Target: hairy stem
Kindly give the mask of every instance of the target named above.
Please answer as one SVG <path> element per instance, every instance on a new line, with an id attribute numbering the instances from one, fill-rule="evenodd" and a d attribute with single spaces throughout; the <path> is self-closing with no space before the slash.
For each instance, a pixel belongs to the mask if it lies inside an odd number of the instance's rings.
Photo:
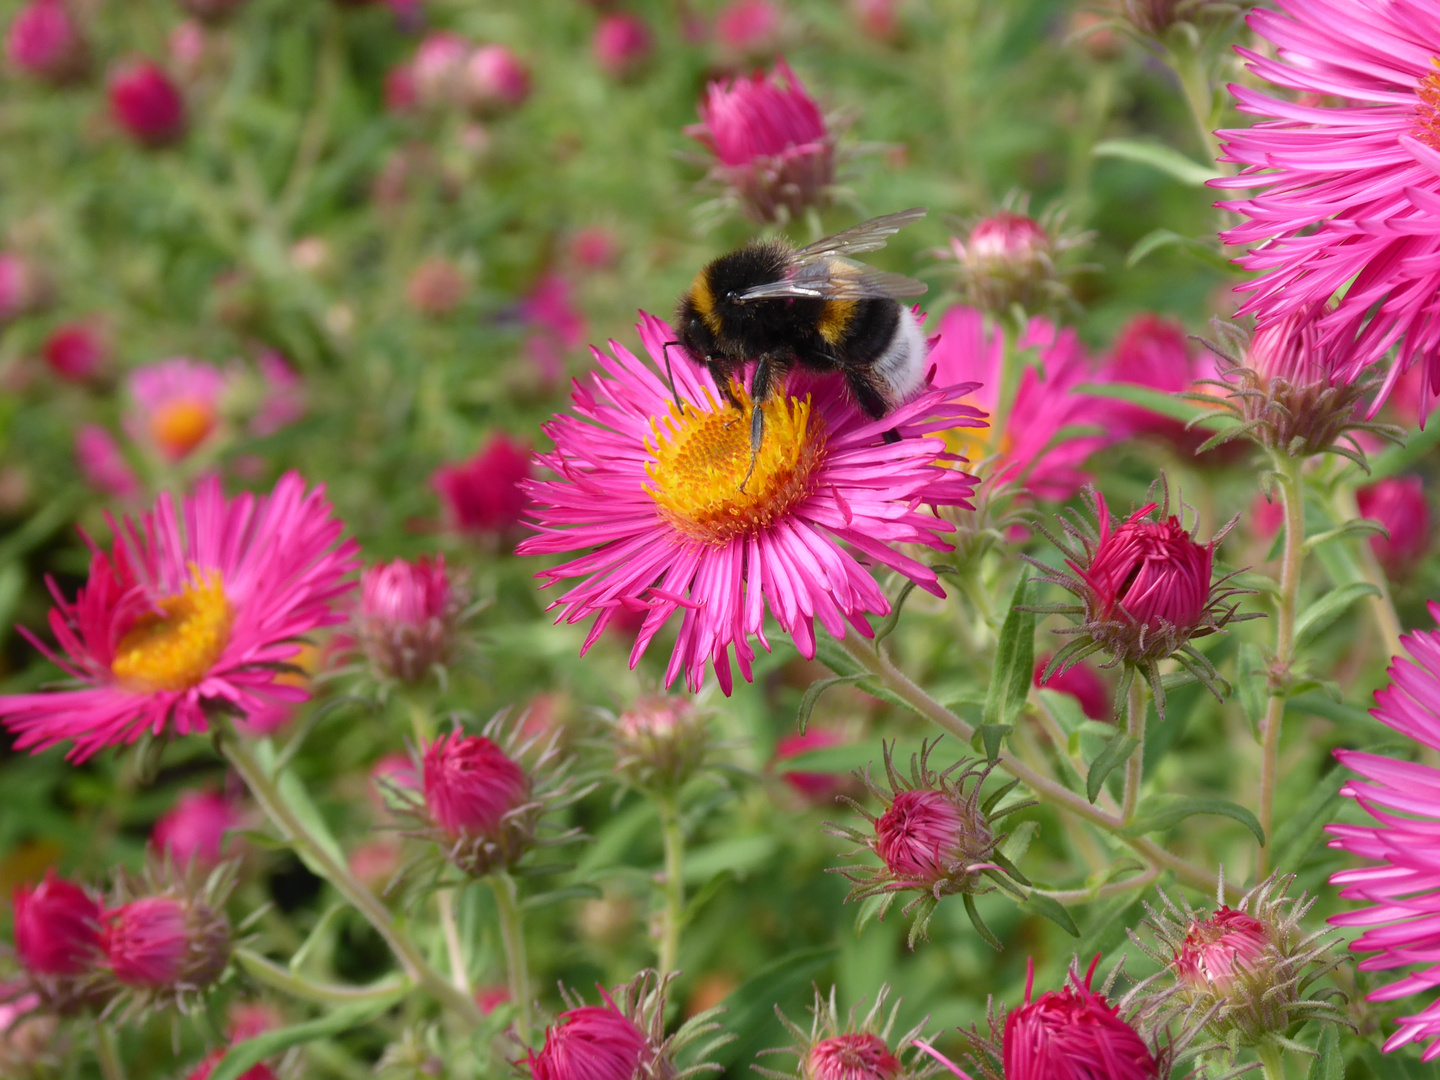
<path id="1" fill-rule="evenodd" d="M 1279 746 L 1289 680 L 1295 657 L 1295 631 L 1300 577 L 1304 554 L 1304 520 L 1302 460 L 1276 453 L 1275 458 L 1285 516 L 1285 536 L 1275 628 L 1276 636 L 1267 707 L 1262 723 L 1261 767 L 1258 799 L 1259 821 L 1267 841 L 1257 857 L 1257 879 L 1263 879 L 1269 870 L 1270 854 L 1268 845 L 1272 832 Z"/>
<path id="2" fill-rule="evenodd" d="M 1036 889 L 1035 892 L 1065 904 L 1090 902 L 1145 889 L 1158 878 L 1161 872 L 1159 868 L 1153 867 L 1133 877 L 1089 889 L 1059 890 Z"/>
<path id="3" fill-rule="evenodd" d="M 684 841 L 678 809 L 674 797 L 667 796 L 657 800 L 662 825 L 664 852 L 663 910 L 658 955 L 659 975 L 662 979 L 676 969 L 684 911 L 683 857 Z"/>
<path id="4" fill-rule="evenodd" d="M 318 982 L 299 975 L 250 950 L 242 948 L 235 951 L 234 956 L 239 967 L 258 982 L 296 999 L 331 1005 L 343 1005 L 400 996 L 409 989 L 410 983 L 402 977 L 389 977 L 366 986 L 356 987 Z"/>
<path id="5" fill-rule="evenodd" d="M 1256 1052 L 1262 1067 L 1262 1074 L 1265 1080 L 1287 1080 L 1283 1048 L 1273 1043 L 1263 1042 L 1256 1046 Z"/>
<path id="6" fill-rule="evenodd" d="M 464 950 L 460 937 L 457 921 L 455 904 L 457 889 L 446 889 L 436 893 L 436 901 L 443 934 L 446 945 L 452 981 L 456 989 L 468 998 L 472 995 L 472 988 L 470 984 Z"/>
<path id="7" fill-rule="evenodd" d="M 1186 104 L 1209 164 L 1214 164 L 1218 170 L 1228 174 L 1229 169 L 1220 163 L 1221 149 L 1219 138 L 1215 135 L 1213 114 L 1214 92 L 1204 61 L 1203 52 L 1187 27 L 1177 27 L 1167 38 L 1164 54 L 1165 61 L 1177 77 Z"/>
<path id="8" fill-rule="evenodd" d="M 528 1044 L 533 1020 L 533 1009 L 521 914 L 518 898 L 518 889 L 512 877 L 505 870 L 491 872 L 489 878 L 495 897 L 499 915 L 500 929 L 506 957 L 508 985 L 511 998 L 519 1010 L 516 1021 L 517 1033 L 521 1042 Z"/>
<path id="9" fill-rule="evenodd" d="M 968 747 L 975 730 L 961 718 L 932 698 L 906 675 L 881 651 L 854 635 L 848 635 L 839 642 L 847 653 L 917 712 L 952 734 Z M 1123 827 L 1120 818 L 1091 804 L 1081 795 L 1044 776 L 1007 754 L 1001 753 L 996 760 L 997 767 L 1023 783 L 1040 799 L 1115 835 Z M 1193 887 L 1214 894 L 1217 878 L 1144 837 L 1118 837 L 1149 865 L 1171 870 L 1179 880 Z M 1240 892 L 1227 884 L 1225 892 L 1238 898 Z"/>
<path id="10" fill-rule="evenodd" d="M 98 1023 L 94 1025 L 95 1035 L 95 1051 L 103 1080 L 125 1080 L 125 1072 L 119 1057 L 113 1031 L 109 1024 Z"/>
<path id="11" fill-rule="evenodd" d="M 1130 678 L 1127 697 L 1127 735 L 1137 741 L 1137 745 L 1126 762 L 1120 820 L 1127 825 L 1134 819 L 1143 777 L 1143 764 L 1146 727 L 1146 705 L 1141 677 L 1132 671 Z"/>
<path id="12" fill-rule="evenodd" d="M 385 941 L 407 975 L 444 1006 L 474 1024 L 482 1023 L 483 1017 L 473 999 L 459 992 L 428 963 L 418 948 L 396 925 L 390 912 L 378 898 L 352 875 L 343 861 L 336 859 L 302 822 L 281 794 L 273 779 L 253 756 L 246 744 L 227 723 L 217 734 L 221 749 L 243 779 L 258 804 L 293 849 L 367 919 Z"/>

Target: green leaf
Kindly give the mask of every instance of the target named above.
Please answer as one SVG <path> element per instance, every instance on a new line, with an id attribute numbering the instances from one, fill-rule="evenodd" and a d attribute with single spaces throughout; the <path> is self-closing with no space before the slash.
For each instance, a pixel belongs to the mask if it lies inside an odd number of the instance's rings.
<path id="1" fill-rule="evenodd" d="M 528 912 L 550 906 L 567 900 L 597 898 L 603 895 L 602 890 L 591 884 L 577 884 L 562 887 L 530 895 L 521 904 L 521 909 Z"/>
<path id="2" fill-rule="evenodd" d="M 1333 817 L 1333 809 L 1340 801 L 1339 790 L 1347 778 L 1347 770 L 1335 766 L 1318 781 L 1317 785 L 1298 809 L 1286 815 L 1282 823 L 1273 831 L 1272 848 L 1273 867 L 1277 872 L 1286 873 L 1296 871 L 1319 839 L 1324 828 Z"/>
<path id="3" fill-rule="evenodd" d="M 1053 898 L 1033 891 L 1019 906 L 1022 910 L 1026 910 L 1050 920 L 1067 932 L 1071 937 L 1080 938 L 1080 929 L 1066 908 Z"/>
<path id="4" fill-rule="evenodd" d="M 1126 259 L 1126 268 L 1132 268 L 1153 252 L 1168 247 L 1177 247 L 1211 268 L 1231 273 L 1235 270 L 1225 255 L 1211 244 L 1175 232 L 1166 228 L 1159 228 L 1146 235 L 1133 246 Z"/>
<path id="5" fill-rule="evenodd" d="M 1018 863 L 1024 856 L 1040 827 L 1039 821 L 1030 820 L 1019 823 L 1007 836 L 1001 846 L 1004 857 L 1013 863 Z"/>
<path id="6" fill-rule="evenodd" d="M 1169 828 L 1188 817 L 1196 815 L 1228 816 L 1246 826 L 1261 844 L 1265 844 L 1265 836 L 1259 822 L 1249 810 L 1221 799 L 1179 795 L 1151 795 L 1142 800 L 1133 823 L 1118 831 L 1118 835 L 1125 838 L 1133 838 Z"/>
<path id="7" fill-rule="evenodd" d="M 777 772 L 828 773 L 846 774 L 852 771 L 863 770 L 865 766 L 873 762 L 877 755 L 873 746 L 863 741 L 814 750 L 788 758 L 776 765 Z"/>
<path id="8" fill-rule="evenodd" d="M 318 1019 L 268 1032 L 234 1045 L 212 1071 L 208 1080 L 238 1080 L 246 1072 L 264 1060 L 277 1055 L 292 1047 L 341 1034 L 370 1021 L 389 1008 L 405 993 L 402 987 L 393 998 L 343 1006 Z"/>
<path id="9" fill-rule="evenodd" d="M 703 884 L 717 874 L 728 871 L 741 879 L 768 861 L 778 847 L 778 837 L 769 834 L 730 838 L 692 849 L 686 855 L 683 874 L 686 884 Z"/>
<path id="10" fill-rule="evenodd" d="M 834 960 L 840 950 L 835 945 L 801 950 L 789 954 L 764 967 L 734 990 L 724 1001 L 728 1011 L 725 1017 L 726 1028 L 738 1036 L 736 1041 L 719 1048 L 711 1056 L 711 1060 L 723 1066 L 732 1064 L 736 1055 L 758 1034 L 760 1027 L 774 1025 L 774 1005 L 809 983 Z"/>
<path id="11" fill-rule="evenodd" d="M 1035 612 L 1023 610 L 1032 600 L 1032 586 L 1028 576 L 1022 576 L 1016 587 L 998 639 L 995 663 L 983 713 L 983 725 L 1013 725 L 1025 708 L 1033 678 Z"/>
<path id="12" fill-rule="evenodd" d="M 1312 1061 L 1306 1080 L 1343 1080 L 1345 1071 L 1343 1058 L 1340 1048 L 1338 1029 L 1332 1024 L 1327 1024 L 1322 1031 L 1318 1048 L 1318 1056 Z"/>
<path id="13" fill-rule="evenodd" d="M 1297 646 L 1307 643 L 1334 622 L 1352 602 L 1364 596 L 1379 595 L 1379 589 L 1367 582 L 1352 581 L 1326 593 L 1297 618 L 1295 629 L 1295 641 Z"/>
<path id="14" fill-rule="evenodd" d="M 980 915 L 972 894 L 964 893 L 963 898 L 965 910 L 974 928 L 984 941 L 997 951 L 1003 950 L 1003 944 L 989 928 Z M 916 929 L 912 928 L 910 936 L 910 945 L 913 950 L 917 935 Z M 916 927 L 922 925 L 917 918 Z"/>
<path id="15" fill-rule="evenodd" d="M 1112 771 L 1124 764 L 1140 744 L 1138 739 L 1124 732 L 1118 732 L 1106 744 L 1100 753 L 1092 762 L 1087 775 L 1086 784 L 1087 797 L 1092 804 L 1096 801 L 1105 780 Z"/>
<path id="16" fill-rule="evenodd" d="M 816 642 L 815 657 L 837 674 L 843 676 L 861 674 L 866 674 L 865 670 L 844 648 L 838 641 L 827 633 L 816 633 Z"/>
<path id="17" fill-rule="evenodd" d="M 273 743 L 267 739 L 254 741 L 252 751 L 261 767 L 275 779 L 276 788 L 287 805 L 325 852 L 341 866 L 346 865 L 347 859 L 324 817 L 295 773 L 289 770 L 274 778 L 276 757 Z M 311 864 L 302 852 L 296 852 L 312 871 L 323 877 L 327 876 L 320 867 Z"/>
<path id="18" fill-rule="evenodd" d="M 1142 407 L 1149 411 L 1187 423 L 1194 421 L 1198 427 L 1217 431 L 1231 425 L 1227 414 L 1149 387 L 1120 382 L 1108 383 L 1084 383 L 1076 387 L 1075 392 L 1091 396 L 1128 402 Z"/>
<path id="19" fill-rule="evenodd" d="M 1196 162 L 1165 144 L 1132 140 L 1112 139 L 1099 142 L 1092 149 L 1093 156 L 1117 158 L 1132 161 L 1152 167 L 1189 186 L 1202 187 L 1216 175 L 1213 167 Z"/>
<path id="20" fill-rule="evenodd" d="M 802 697 L 797 714 L 797 723 L 801 734 L 805 732 L 811 714 L 821 695 L 827 690 L 838 685 L 851 685 L 862 681 L 868 677 L 868 673 L 858 673 L 856 674 L 844 675 L 816 681 L 807 688 Z"/>
<path id="21" fill-rule="evenodd" d="M 1238 650 L 1236 668 L 1236 690 L 1245 716 L 1253 731 L 1258 731 L 1258 725 L 1266 710 L 1268 694 L 1268 674 L 1261 650 L 1253 643 L 1247 642 L 1241 644 Z"/>
<path id="22" fill-rule="evenodd" d="M 993 763 L 998 758 L 1002 745 L 1003 740 L 1015 727 L 1011 724 L 985 724 L 979 725 L 972 739 L 972 746 L 978 750 L 983 748 L 987 761 Z"/>
<path id="23" fill-rule="evenodd" d="M 1431 451 L 1440 441 L 1440 424 L 1433 424 L 1421 431 L 1409 433 L 1405 446 L 1391 446 L 1371 459 L 1371 474 L 1369 482 L 1373 483 L 1379 480 L 1405 471 Z"/>

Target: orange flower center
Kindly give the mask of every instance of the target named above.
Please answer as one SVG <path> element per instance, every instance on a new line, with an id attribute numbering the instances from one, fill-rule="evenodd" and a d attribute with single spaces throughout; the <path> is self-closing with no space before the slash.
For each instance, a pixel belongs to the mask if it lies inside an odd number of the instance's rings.
<path id="1" fill-rule="evenodd" d="M 219 571 L 203 573 L 192 567 L 192 582 L 178 594 L 160 599 L 157 612 L 149 612 L 138 618 L 121 639 L 112 662 L 112 672 L 123 687 L 142 692 L 186 690 L 199 684 L 216 663 L 229 639 L 234 614 L 223 589 Z"/>
<path id="2" fill-rule="evenodd" d="M 647 448 L 656 460 L 646 468 L 652 482 L 645 487 L 655 501 L 662 517 L 687 537 L 718 546 L 735 537 L 754 534 L 782 520 L 812 489 L 812 477 L 824 455 L 825 437 L 818 417 L 812 417 L 811 399 L 773 397 L 760 405 L 765 419 L 764 439 L 751 471 L 750 427 L 753 405 L 743 387 L 739 391 L 745 408 L 717 403 L 706 390 L 706 410 L 687 402 L 680 410 L 671 404 L 665 416 L 652 418 L 653 442 L 647 438 Z"/>
<path id="3" fill-rule="evenodd" d="M 155 410 L 150 423 L 151 433 L 157 444 L 170 459 L 177 460 L 185 456 L 210 434 L 216 423 L 215 411 L 208 402 L 195 398 L 179 398 L 164 403 Z"/>
<path id="4" fill-rule="evenodd" d="M 1417 87 L 1418 102 L 1415 117 L 1415 125 L 1412 131 L 1413 136 L 1434 150 L 1440 151 L 1440 58 L 1435 58 L 1432 62 L 1437 68 L 1420 81 Z"/>

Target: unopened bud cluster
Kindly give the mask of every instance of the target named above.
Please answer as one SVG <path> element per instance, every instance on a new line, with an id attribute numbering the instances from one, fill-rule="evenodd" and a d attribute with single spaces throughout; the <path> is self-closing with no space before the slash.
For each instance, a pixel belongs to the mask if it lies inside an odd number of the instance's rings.
<path id="1" fill-rule="evenodd" d="M 1088 235 L 1065 231 L 1059 215 L 1048 215 L 1038 220 L 1021 211 L 1004 209 L 975 222 L 964 238 L 952 237 L 949 249 L 938 254 L 957 263 L 960 291 L 966 302 L 984 311 L 998 315 L 1007 313 L 1016 305 L 1031 313 L 1046 311 L 1064 302 L 1070 295 L 1067 272 L 1060 262 L 1062 255 L 1088 241 Z"/>
<path id="2" fill-rule="evenodd" d="M 676 791 L 703 766 L 708 745 L 707 718 L 687 697 L 672 695 L 648 695 L 640 698 L 614 722 L 613 735 L 617 771 L 637 786 L 663 792 Z"/>
<path id="3" fill-rule="evenodd" d="M 369 567 L 362 573 L 360 610 L 356 619 L 356 634 L 361 648 L 378 678 L 410 684 L 421 681 L 437 669 L 443 671 L 456 649 L 458 633 L 468 602 L 467 589 L 449 573 L 442 554 L 432 560 L 422 557 L 412 562 L 402 559 Z"/>
<path id="4" fill-rule="evenodd" d="M 809 1031 L 789 1019 L 777 1006 L 777 1017 L 795 1042 L 790 1046 L 761 1051 L 761 1055 L 793 1055 L 797 1060 L 799 1076 L 805 1080 L 920 1080 L 937 1072 L 939 1067 L 923 1056 L 917 1046 L 924 1022 L 896 1038 L 894 1029 L 900 1004 L 898 1000 L 887 1010 L 889 987 L 882 984 L 869 1010 L 858 1021 L 854 1008 L 842 1021 L 833 986 L 827 999 L 816 987 Z M 794 1080 L 796 1071 L 784 1072 L 755 1065 L 753 1070 L 773 1080 Z"/>

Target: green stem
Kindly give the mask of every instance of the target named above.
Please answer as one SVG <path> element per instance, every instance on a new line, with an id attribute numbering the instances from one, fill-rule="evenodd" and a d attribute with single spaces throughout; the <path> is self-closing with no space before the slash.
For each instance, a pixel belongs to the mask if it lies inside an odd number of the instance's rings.
<path id="1" fill-rule="evenodd" d="M 664 853 L 664 879 L 663 884 L 664 906 L 658 954 L 659 974 L 662 979 L 676 969 L 684 911 L 683 861 L 684 841 L 678 810 L 672 797 L 663 797 L 657 800 L 662 826 Z"/>
<path id="2" fill-rule="evenodd" d="M 361 987 L 322 983 L 303 977 L 250 950 L 241 948 L 236 950 L 234 956 L 238 965 L 253 979 L 291 997 L 320 1004 L 343 1005 L 398 996 L 408 989 L 410 983 L 402 977 L 392 977 Z"/>
<path id="3" fill-rule="evenodd" d="M 1146 706 L 1141 678 L 1137 672 L 1131 672 L 1127 698 L 1127 735 L 1138 742 L 1126 763 L 1120 820 L 1127 825 L 1133 820 L 1138 802 L 1143 776 L 1143 763 L 1146 728 Z"/>
<path id="4" fill-rule="evenodd" d="M 1150 866 L 1170 869 L 1180 881 L 1202 891 L 1214 892 L 1218 881 L 1214 876 L 1145 838 L 1118 836 L 1122 823 L 1118 817 L 1093 805 L 1083 796 L 1066 788 L 1009 755 L 1001 752 L 995 763 L 997 767 L 1023 783 L 1039 798 L 1114 835 L 1138 854 Z M 858 663 L 881 679 L 884 684 L 918 713 L 954 735 L 968 747 L 976 732 L 967 722 L 932 698 L 897 667 L 886 655 L 855 635 L 847 635 L 839 644 Z M 1226 893 L 1238 897 L 1240 891 L 1227 884 Z"/>
<path id="5" fill-rule="evenodd" d="M 103 1080 L 125 1080 L 125 1072 L 119 1057 L 113 1031 L 109 1024 L 97 1023 L 95 1027 L 95 1051 Z"/>
<path id="6" fill-rule="evenodd" d="M 314 869 L 327 879 L 371 924 L 386 942 L 408 976 L 442 1004 L 477 1026 L 484 1020 L 475 1000 L 458 991 L 428 963 L 414 943 L 397 927 L 389 911 L 374 894 L 355 878 L 341 860 L 336 859 L 309 831 L 292 810 L 267 773 L 228 724 L 216 734 L 222 751 L 245 781 L 253 797 L 289 844 Z"/>
<path id="7" fill-rule="evenodd" d="M 464 948 L 460 937 L 456 914 L 455 901 L 457 889 L 446 889 L 437 893 L 436 898 L 440 921 L 446 945 L 452 981 L 456 989 L 468 998 L 473 992 L 469 980 Z"/>
<path id="8" fill-rule="evenodd" d="M 1256 1046 L 1256 1052 L 1262 1066 L 1262 1074 L 1265 1080 L 1287 1080 L 1283 1049 L 1274 1043 L 1263 1042 Z"/>
<path id="9" fill-rule="evenodd" d="M 1177 26 L 1165 42 L 1165 59 L 1174 72 L 1180 84 L 1183 96 L 1208 159 L 1221 172 L 1228 173 L 1228 169 L 1220 164 L 1221 148 L 1218 137 L 1214 133 L 1214 117 L 1213 112 L 1214 94 L 1201 49 L 1194 37 L 1193 27 Z"/>
<path id="10" fill-rule="evenodd" d="M 507 872 L 500 870 L 492 873 L 489 878 L 496 899 L 501 933 L 507 962 L 508 985 L 512 1002 L 518 1006 L 517 1033 L 522 1043 L 528 1043 L 532 1022 L 532 997 L 530 989 L 524 937 L 516 883 Z"/>
<path id="11" fill-rule="evenodd" d="M 1304 555 L 1304 496 L 1301 460 L 1277 453 L 1275 461 L 1285 516 L 1285 537 L 1276 620 L 1276 638 L 1266 713 L 1262 723 L 1261 767 L 1259 786 L 1259 821 L 1267 840 L 1272 836 L 1272 830 L 1280 738 L 1291 671 L 1295 658 L 1295 633 L 1300 577 Z M 1269 871 L 1269 848 L 1261 847 L 1257 861 L 1257 879 L 1263 879 Z"/>

